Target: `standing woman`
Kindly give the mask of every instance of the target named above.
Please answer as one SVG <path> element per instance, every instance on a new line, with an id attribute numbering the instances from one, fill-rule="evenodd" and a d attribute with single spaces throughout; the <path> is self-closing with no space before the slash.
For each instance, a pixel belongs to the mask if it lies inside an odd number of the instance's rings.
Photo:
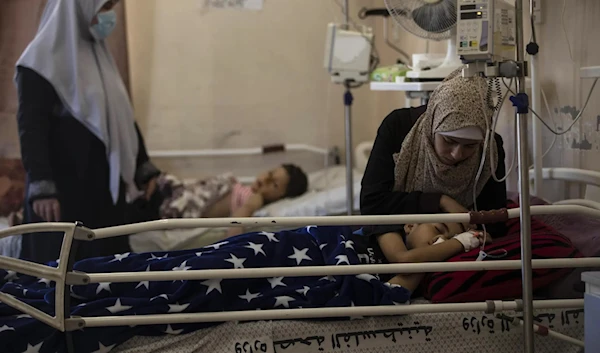
<path id="1" fill-rule="evenodd" d="M 116 25 L 116 15 L 113 9 L 119 0 L 48 0 L 37 34 L 16 64 L 16 81 L 19 99 L 18 122 L 22 160 L 27 173 L 27 186 L 24 219 L 25 223 L 43 222 L 83 222 L 84 226 L 95 228 L 119 225 L 125 222 L 126 192 L 136 193 L 142 188 L 149 196 L 155 186 L 154 177 L 160 173 L 149 161 L 142 138 L 135 122 L 129 96 L 105 41 Z M 21 258 L 41 263 L 56 260 L 62 241 L 62 234 L 30 234 L 23 237 Z M 128 237 L 118 237 L 83 243 L 77 253 L 78 259 L 96 256 L 103 256 L 129 251 Z"/>
<path id="2" fill-rule="evenodd" d="M 491 210 L 505 208 L 507 199 L 505 182 L 496 182 L 492 177 L 491 165 L 493 161 L 497 178 L 503 178 L 505 174 L 505 154 L 501 137 L 496 133 L 484 147 L 486 131 L 492 123 L 493 109 L 489 101 L 483 102 L 487 92 L 487 80 L 480 78 L 463 78 L 458 70 L 445 79 L 433 93 L 427 106 L 395 110 L 385 118 L 378 131 L 362 182 L 361 197 L 361 214 L 367 215 L 454 213 L 466 212 L 474 208 L 473 195 L 475 189 L 478 210 Z M 505 236 L 507 228 L 503 222 L 485 227 L 492 237 Z M 481 159 L 485 152 L 486 158 L 480 178 L 475 182 Z"/>

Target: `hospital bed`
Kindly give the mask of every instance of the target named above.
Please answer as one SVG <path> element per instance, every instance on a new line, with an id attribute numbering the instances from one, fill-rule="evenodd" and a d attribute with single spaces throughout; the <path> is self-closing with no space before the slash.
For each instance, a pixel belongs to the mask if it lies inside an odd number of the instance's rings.
<path id="1" fill-rule="evenodd" d="M 254 217 L 307 217 L 341 215 L 347 213 L 346 196 L 346 166 L 334 164 L 338 158 L 334 150 L 327 150 L 311 146 L 297 145 L 276 145 L 244 150 L 226 150 L 160 151 L 150 152 L 150 155 L 156 158 L 200 157 L 254 155 L 261 155 L 268 153 L 291 151 L 305 151 L 326 157 L 326 162 L 323 168 L 308 173 L 308 191 L 300 197 L 280 200 L 264 207 L 255 213 Z M 220 241 L 227 236 L 227 228 L 197 228 L 195 229 L 175 229 L 143 232 L 130 237 L 130 245 L 135 252 L 141 252 L 162 250 L 166 251 L 197 248 Z M 353 172 L 354 209 L 352 213 L 359 214 L 360 185 L 369 155 L 371 143 L 367 142 L 358 145 L 355 149 L 355 159 L 356 167 Z M 242 182 L 249 183 L 253 182 L 253 177 L 239 177 Z M 266 230 L 279 230 L 281 227 L 270 227 Z M 253 231 L 252 226 L 246 231 Z"/>
<path id="2" fill-rule="evenodd" d="M 296 198 L 279 200 L 255 212 L 254 217 L 307 217 L 340 215 L 346 212 L 345 166 L 331 166 L 308 174 L 309 188 L 305 194 Z M 228 228 L 195 228 L 193 229 L 175 229 L 144 232 L 130 236 L 130 245 L 135 252 L 141 252 L 162 250 L 166 251 L 196 248 L 220 241 L 226 237 Z M 363 175 L 358 169 L 354 171 L 354 195 L 355 213 L 359 213 L 360 181 Z M 272 231 L 281 229 L 281 227 L 271 226 L 264 230 Z M 251 227 L 245 231 L 251 231 L 255 229 Z"/>
<path id="3" fill-rule="evenodd" d="M 390 305 L 233 311 L 221 311 L 198 313 L 181 313 L 145 312 L 149 315 L 118 315 L 90 317 L 70 317 L 64 306 L 69 307 L 69 286 L 95 283 L 113 285 L 119 282 L 201 280 L 220 278 L 262 278 L 274 276 L 321 276 L 358 275 L 362 273 L 391 273 L 417 271 L 475 271 L 485 269 L 521 268 L 520 261 L 497 261 L 450 263 L 333 266 L 284 268 L 242 268 L 215 270 L 124 272 L 118 274 L 73 272 L 69 259 L 73 242 L 140 232 L 144 229 L 157 229 L 223 226 L 225 220 L 204 219 L 159 221 L 90 231 L 73 224 L 42 224 L 21 226 L 12 230 L 11 234 L 34 231 L 61 230 L 66 232 L 58 268 L 38 266 L 18 260 L 0 257 L 0 267 L 57 282 L 55 296 L 55 318 L 44 315 L 23 304 L 10 295 L 0 292 L 0 300 L 23 312 L 16 317 L 30 317 L 67 332 L 64 336 L 67 340 L 84 333 L 92 334 L 95 327 L 115 327 L 137 329 L 153 323 L 163 324 L 162 334 L 137 334 L 118 345 L 107 344 L 99 337 L 97 352 L 232 352 L 441 352 L 475 350 L 483 352 L 518 351 L 523 339 L 518 318 L 514 326 L 510 320 L 519 315 L 521 303 L 513 300 L 464 303 L 430 304 L 421 300 Z M 534 301 L 536 322 L 542 334 L 549 328 L 554 335 L 536 337 L 537 352 L 580 352 L 583 334 L 583 299 L 546 299 Z M 271 218 L 234 219 L 241 225 L 267 226 L 273 223 L 286 227 L 314 224 L 306 229 L 325 225 L 403 224 L 412 221 L 420 223 L 439 221 L 471 222 L 477 214 L 452 215 L 433 215 Z M 552 206 L 532 206 L 532 215 L 551 214 L 579 214 L 600 219 L 600 211 L 582 206 Z M 534 260 L 535 267 L 600 267 L 600 258 Z M 194 322 L 225 322 L 221 325 L 198 329 L 182 334 L 183 327 Z M 115 313 L 126 310 L 128 303 L 118 301 L 110 310 Z M 506 219 L 518 218 L 519 209 L 506 211 Z M 107 263 L 126 263 L 128 254 L 124 254 Z M 182 306 L 181 302 L 169 303 L 169 308 Z M 145 254 L 159 259 L 161 254 Z M 0 236 L 10 234 L 0 231 Z"/>
<path id="4" fill-rule="evenodd" d="M 153 158 L 171 158 L 191 157 L 195 158 L 206 157 L 225 157 L 230 158 L 252 156 L 270 156 L 277 153 L 296 152 L 307 152 L 325 159 L 322 168 L 308 172 L 309 185 L 307 193 L 297 198 L 280 200 L 269 205 L 258 211 L 254 216 L 263 217 L 322 216 L 347 214 L 346 197 L 346 178 L 347 166 L 339 164 L 340 158 L 337 148 L 326 149 L 314 146 L 297 144 L 277 144 L 253 148 L 241 149 L 219 149 L 197 150 L 167 151 L 152 151 L 148 154 Z M 359 202 L 360 184 L 369 155 L 372 142 L 363 142 L 356 147 L 354 153 L 354 162 L 357 166 L 353 169 L 354 213 L 359 211 Z M 254 176 L 235 176 L 241 183 L 251 184 L 254 180 Z"/>

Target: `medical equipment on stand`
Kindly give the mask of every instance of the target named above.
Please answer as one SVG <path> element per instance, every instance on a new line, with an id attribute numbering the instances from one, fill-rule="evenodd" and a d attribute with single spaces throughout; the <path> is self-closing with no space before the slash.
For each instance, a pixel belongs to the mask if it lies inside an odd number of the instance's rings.
<path id="1" fill-rule="evenodd" d="M 415 81 L 440 81 L 457 69 L 463 65 L 456 53 L 456 25 L 457 21 L 456 0 L 385 0 L 385 3 L 391 15 L 404 29 L 413 34 L 424 39 L 437 41 L 448 40 L 447 52 L 444 60 L 439 66 L 431 67 L 421 64 L 419 68 L 413 66 L 413 70 L 407 72 L 406 78 Z M 420 54 L 416 54 L 413 58 L 413 65 L 415 60 Z"/>
<path id="2" fill-rule="evenodd" d="M 434 90 L 441 82 L 443 77 L 433 81 L 420 81 L 412 82 L 404 79 L 406 77 L 397 77 L 395 82 L 376 82 L 372 81 L 369 88 L 374 91 L 400 91 L 405 92 L 406 98 L 404 106 L 408 108 L 412 106 L 412 99 L 420 99 L 420 104 L 425 106 L 428 102 L 430 97 Z M 362 19 L 373 16 L 379 16 L 383 17 L 383 33 L 386 44 L 400 54 L 404 60 L 397 60 L 405 64 L 410 70 L 414 67 L 424 67 L 428 66 L 428 59 L 424 58 L 427 55 L 419 54 L 414 54 L 412 60 L 409 55 L 389 40 L 388 31 L 388 18 L 391 14 L 387 9 L 375 8 L 372 9 L 362 8 L 357 16 Z M 440 62 L 434 65 L 439 66 Z M 416 57 L 420 59 L 415 61 Z"/>
<path id="3" fill-rule="evenodd" d="M 461 41 L 456 51 L 466 65 L 462 76 L 507 77 L 516 79 L 517 95 L 509 97 L 517 111 L 518 154 L 519 176 L 522 269 L 524 349 L 528 353 L 534 353 L 533 291 L 532 286 L 530 194 L 529 189 L 527 117 L 529 110 L 529 98 L 525 91 L 525 78 L 527 74 L 527 64 L 524 60 L 523 16 L 523 0 L 516 0 L 514 8 L 503 0 L 458 0 L 458 21 L 457 40 Z"/>
<path id="4" fill-rule="evenodd" d="M 345 89 L 344 97 L 345 115 L 345 140 L 346 172 L 347 214 L 352 216 L 354 203 L 353 186 L 353 169 L 352 121 L 351 108 L 353 101 L 352 88 L 356 88 L 369 81 L 371 72 L 377 65 L 378 58 L 372 56 L 373 44 L 372 28 L 363 26 L 357 30 L 350 29 L 349 9 L 348 0 L 345 0 L 344 10 L 345 24 L 329 24 L 326 41 L 324 64 L 332 78 L 332 82 L 344 85 Z"/>
<path id="5" fill-rule="evenodd" d="M 448 64 L 442 67 L 448 69 L 456 63 L 453 58 L 459 58 L 466 66 L 463 70 L 463 76 L 503 77 L 516 78 L 517 84 L 517 94 L 510 98 L 517 110 L 518 136 L 518 151 L 520 194 L 521 249 L 523 292 L 524 349 L 528 353 L 534 353 L 534 341 L 531 248 L 531 231 L 528 165 L 527 116 L 529 109 L 528 97 L 525 91 L 525 78 L 527 74 L 527 64 L 524 60 L 523 17 L 523 0 L 515 0 L 514 7 L 504 0 L 425 0 L 421 1 L 403 0 L 384 0 L 393 17 L 410 31 L 407 24 L 415 23 L 419 27 L 435 33 L 451 31 L 456 32 L 454 40 L 460 44 L 455 48 L 449 45 Z M 487 143 L 491 132 L 487 131 Z M 436 21 L 443 17 L 446 22 Z"/>

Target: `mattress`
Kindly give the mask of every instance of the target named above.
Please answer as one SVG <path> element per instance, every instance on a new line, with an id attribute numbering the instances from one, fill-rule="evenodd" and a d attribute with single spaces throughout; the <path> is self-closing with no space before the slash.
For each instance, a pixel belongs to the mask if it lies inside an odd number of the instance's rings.
<path id="1" fill-rule="evenodd" d="M 171 335 L 156 337 L 135 337 L 110 351 L 123 353 L 160 352 L 172 353 L 219 352 L 249 352 L 306 353 L 337 352 L 360 353 L 384 353 L 388 352 L 415 353 L 475 352 L 482 353 L 518 352 L 523 350 L 522 327 L 511 326 L 508 322 L 480 312 L 464 312 L 466 313 L 415 314 L 399 316 L 364 318 L 342 321 L 268 321 L 241 323 L 230 322 L 211 328 L 183 335 Z M 584 330 L 583 309 L 567 309 L 535 310 L 535 322 L 577 339 L 583 340 Z M 535 345 L 537 353 L 578 353 L 581 348 L 552 337 L 543 337 L 535 335 Z M 515 312 L 505 312 L 512 317 Z"/>

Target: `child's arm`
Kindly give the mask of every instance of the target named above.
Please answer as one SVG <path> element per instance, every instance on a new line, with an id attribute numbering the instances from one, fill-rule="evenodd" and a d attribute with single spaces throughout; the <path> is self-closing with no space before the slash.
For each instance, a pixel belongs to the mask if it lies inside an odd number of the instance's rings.
<path id="1" fill-rule="evenodd" d="M 253 193 L 248 199 L 245 204 L 231 214 L 231 218 L 241 218 L 252 217 L 255 212 L 262 207 L 264 203 L 264 199 L 260 193 Z M 243 231 L 243 227 L 233 227 L 229 229 L 227 235 L 229 237 L 235 236 L 241 234 Z"/>
<path id="2" fill-rule="evenodd" d="M 431 262 L 441 262 L 465 250 L 463 244 L 455 238 L 450 239 L 440 243 L 429 246 L 408 250 L 405 245 L 400 234 L 396 233 L 387 233 L 378 237 L 378 241 L 384 255 L 390 263 L 408 263 Z M 423 273 L 415 273 L 411 274 L 398 274 L 387 282 L 393 284 L 397 284 L 413 292 L 417 289 L 425 274 Z"/>
<path id="3" fill-rule="evenodd" d="M 408 250 L 405 245 L 400 234 L 396 233 L 387 233 L 378 237 L 378 242 L 386 259 L 391 263 L 408 263 L 431 262 L 439 262 L 443 261 L 465 250 L 463 246 L 457 239 L 450 239 L 439 244 Z"/>

